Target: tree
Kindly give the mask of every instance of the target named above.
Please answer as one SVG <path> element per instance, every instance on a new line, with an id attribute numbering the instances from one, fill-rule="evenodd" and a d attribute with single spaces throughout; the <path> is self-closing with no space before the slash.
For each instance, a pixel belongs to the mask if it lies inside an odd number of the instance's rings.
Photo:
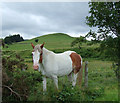
<path id="1" fill-rule="evenodd" d="M 0 39 L 1 44 L 4 49 L 5 45 L 5 44 L 3 39 Z"/>
<path id="2" fill-rule="evenodd" d="M 7 44 L 12 44 L 12 40 L 11 42 L 10 37 L 5 37 L 4 41 L 6 45 Z"/>
<path id="3" fill-rule="evenodd" d="M 85 37 L 80 36 L 80 37 L 75 39 L 71 44 L 71 48 L 72 47 L 77 44 L 78 44 L 79 49 L 81 49 L 81 47 L 82 43 L 86 42 L 86 41 Z"/>
<path id="4" fill-rule="evenodd" d="M 98 27 L 98 30 L 96 34 L 94 31 L 90 30 L 90 31 L 86 36 L 86 37 L 90 37 L 90 36 L 94 38 L 94 40 L 101 40 L 102 38 L 101 46 L 102 50 L 103 50 L 112 57 L 115 62 L 117 62 L 119 70 L 120 72 L 120 2 L 89 2 L 90 11 L 89 12 L 90 16 L 87 16 L 86 18 L 87 22 L 85 23 L 91 27 Z"/>
<path id="5" fill-rule="evenodd" d="M 23 37 L 20 36 L 20 34 L 16 34 L 18 35 L 12 35 L 5 37 L 4 42 L 7 44 L 12 44 L 13 42 L 17 42 L 24 41 Z"/>

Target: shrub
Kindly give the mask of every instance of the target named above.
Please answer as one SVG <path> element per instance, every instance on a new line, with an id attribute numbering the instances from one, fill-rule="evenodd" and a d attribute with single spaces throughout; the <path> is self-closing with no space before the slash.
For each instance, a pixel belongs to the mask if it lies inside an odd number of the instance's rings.
<path id="1" fill-rule="evenodd" d="M 17 42 L 24 41 L 23 37 L 20 36 L 20 34 L 16 34 L 18 35 L 12 35 L 5 37 L 4 42 L 7 44 L 12 44 L 13 42 Z"/>
<path id="2" fill-rule="evenodd" d="M 2 78 L 3 92 L 2 91 L 3 98 L 3 102 L 14 101 L 21 101 L 19 100 L 24 101 L 22 100 L 27 101 L 27 99 L 31 90 L 34 88 L 37 83 L 41 83 L 42 80 L 42 76 L 40 72 L 32 71 L 26 71 L 28 70 L 24 71 L 21 69 L 25 68 L 28 68 L 26 64 L 25 65 L 23 60 L 21 63 L 22 58 L 17 55 L 18 58 L 14 58 L 10 57 L 10 58 L 3 57 L 2 62 L 3 66 L 2 64 L 3 69 L 2 73 L 4 74 L 2 76 L 3 80 Z"/>
<path id="3" fill-rule="evenodd" d="M 16 93 L 20 95 L 19 96 L 14 93 L 11 95 L 10 96 L 11 92 L 10 90 L 7 89 L 9 88 L 3 88 L 3 101 L 21 101 L 19 100 L 24 101 L 22 100 L 27 101 L 27 99 L 29 96 L 29 94 L 39 81 L 39 84 L 42 80 L 42 76 L 40 72 L 36 72 L 34 71 L 30 72 L 26 71 L 21 71 L 20 69 L 16 68 L 16 69 L 13 73 L 13 77 L 8 76 L 10 77 L 8 77 L 9 79 L 10 80 L 5 82 L 5 78 L 4 80 L 3 87 L 6 86 L 10 87 L 13 91 L 18 92 Z"/>
<path id="4" fill-rule="evenodd" d="M 104 87 L 98 87 L 96 88 L 88 88 L 83 90 L 82 93 L 83 91 L 85 95 L 84 98 L 85 96 L 84 100 L 87 101 L 93 101 L 98 97 L 102 96 L 104 93 Z"/>

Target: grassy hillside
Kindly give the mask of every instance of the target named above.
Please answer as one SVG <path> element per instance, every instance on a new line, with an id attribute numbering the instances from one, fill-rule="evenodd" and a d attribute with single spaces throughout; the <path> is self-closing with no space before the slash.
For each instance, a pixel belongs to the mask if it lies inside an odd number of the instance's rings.
<path id="1" fill-rule="evenodd" d="M 51 34 L 45 35 L 35 38 L 33 38 L 33 39 L 20 42 L 15 43 L 11 45 L 8 45 L 8 48 L 3 48 L 3 55 L 5 51 L 15 51 L 17 53 L 22 52 L 19 54 L 23 53 L 21 54 L 25 57 L 27 57 L 29 53 L 30 55 L 31 53 L 33 48 L 31 46 L 31 41 L 34 45 L 39 44 L 43 44 L 41 43 L 45 42 L 45 48 L 47 48 L 47 49 L 52 51 L 56 53 L 60 53 L 68 50 L 76 51 L 79 54 L 84 58 L 98 58 L 96 59 L 100 58 L 100 54 L 101 55 L 98 50 L 98 49 L 95 48 L 99 47 L 99 44 L 90 45 L 90 43 L 92 42 L 88 41 L 87 42 L 82 44 L 81 47 L 82 47 L 80 50 L 76 44 L 74 47 L 71 47 L 71 43 L 77 38 L 73 37 L 72 37 L 66 34 L 60 33 L 54 33 L 56 34 Z M 38 41 L 36 44 L 35 40 L 38 39 Z M 27 55 L 24 55 L 22 54 L 26 54 Z"/>
<path id="2" fill-rule="evenodd" d="M 12 44 L 13 45 L 8 45 L 8 48 L 2 49 L 5 50 L 32 50 L 31 43 L 31 41 L 34 45 L 39 44 L 43 44 L 41 43 L 45 42 L 45 46 L 46 48 L 51 50 L 54 49 L 65 49 L 72 48 L 70 46 L 72 41 L 76 38 L 72 37 L 69 36 L 69 35 L 61 33 L 58 33 L 54 34 L 50 34 L 42 36 L 35 38 L 34 38 L 30 40 L 25 41 Z M 39 40 L 37 44 L 35 41 L 37 38 Z"/>

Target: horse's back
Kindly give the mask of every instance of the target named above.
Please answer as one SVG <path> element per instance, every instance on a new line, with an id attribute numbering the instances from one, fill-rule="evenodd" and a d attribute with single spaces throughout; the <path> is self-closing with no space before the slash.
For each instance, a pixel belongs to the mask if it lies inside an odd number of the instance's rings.
<path id="1" fill-rule="evenodd" d="M 82 57 L 78 54 L 76 52 L 73 51 L 66 51 L 66 52 L 62 53 L 61 58 L 62 58 L 62 64 L 67 63 L 67 67 L 72 68 L 73 69 L 73 71 L 75 74 L 78 73 L 82 66 Z M 69 63 L 71 63 L 69 64 Z M 68 65 L 70 65 L 68 66 Z M 68 60 L 67 60 L 68 59 Z M 70 66 L 70 67 L 69 66 Z M 67 69 L 68 69 L 68 68 Z"/>
<path id="2" fill-rule="evenodd" d="M 72 62 L 70 56 L 70 54 L 74 51 L 66 51 L 66 52 L 58 54 L 56 54 L 55 58 L 56 64 L 58 68 L 58 75 L 63 76 L 61 75 L 66 75 L 72 72 Z"/>

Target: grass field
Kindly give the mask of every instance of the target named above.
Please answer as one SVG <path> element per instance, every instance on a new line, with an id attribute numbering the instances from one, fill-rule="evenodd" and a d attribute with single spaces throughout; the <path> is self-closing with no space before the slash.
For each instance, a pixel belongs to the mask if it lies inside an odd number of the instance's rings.
<path id="1" fill-rule="evenodd" d="M 85 89 L 84 84 L 84 79 L 83 77 L 83 82 L 81 90 L 78 85 L 76 86 L 77 90 L 82 91 L 81 93 L 82 93 L 80 100 L 83 101 L 114 101 L 118 101 L 118 82 L 115 76 L 115 74 L 112 68 L 112 63 L 108 61 L 92 60 L 90 60 L 88 66 L 89 70 L 88 75 L 89 82 L 88 83 L 88 88 Z M 48 78 L 47 81 L 47 90 L 48 90 L 47 94 L 42 97 L 44 98 L 39 98 L 38 94 L 35 95 L 34 93 L 33 97 L 31 94 L 30 101 L 36 101 L 38 100 L 47 101 L 51 100 L 51 97 L 49 97 L 53 94 L 49 94 L 52 92 L 54 94 L 56 90 L 54 89 L 54 85 L 52 80 Z M 67 76 L 63 77 L 60 77 L 59 80 L 59 88 L 60 92 L 63 90 L 64 86 L 69 85 L 70 88 L 71 86 L 71 85 L 68 80 Z M 37 92 L 41 91 L 42 93 L 42 84 L 39 84 Z M 32 71 L 33 68 L 31 63 L 27 63 L 27 64 Z M 83 91 L 87 89 L 88 91 L 88 96 L 85 95 Z M 78 98 L 79 94 L 77 94 L 73 95 L 77 98 Z M 73 98 L 72 101 L 76 101 L 77 100 Z M 32 98 L 34 97 L 37 97 L 36 98 Z M 84 73 L 83 76 L 84 78 Z M 85 98 L 88 97 L 87 99 Z M 71 93 L 71 90 L 70 91 Z"/>
<path id="2" fill-rule="evenodd" d="M 54 90 L 54 85 L 51 79 L 47 79 L 47 87 L 48 91 L 43 95 L 42 88 L 42 83 L 38 83 L 36 87 L 34 87 L 34 91 L 31 91 L 31 93 L 29 95 L 28 101 L 51 101 L 55 100 L 62 101 L 118 101 L 118 82 L 113 69 L 112 66 L 112 62 L 110 61 L 94 60 L 91 58 L 88 59 L 83 57 L 83 61 L 87 61 L 89 62 L 88 67 L 88 80 L 89 78 L 88 84 L 88 88 L 85 88 L 84 85 L 84 78 L 83 79 L 83 83 L 82 88 L 79 88 L 78 84 L 74 89 L 71 89 L 71 85 L 68 80 L 67 77 L 67 76 L 59 78 L 59 90 L 57 93 L 55 89 Z M 71 49 L 70 43 L 76 38 L 74 38 L 64 34 L 59 34 L 53 35 L 55 34 L 49 34 L 51 35 L 47 35 L 36 38 L 30 40 L 17 43 L 10 45 L 6 48 L 3 49 L 3 56 L 14 56 L 17 54 L 21 55 L 21 57 L 25 60 L 25 64 L 29 65 L 28 66 L 28 70 L 26 71 L 30 72 L 33 71 L 32 65 L 32 56 L 31 51 L 32 53 L 32 48 L 30 43 L 32 42 L 35 44 L 40 44 L 44 42 L 46 43 L 45 46 L 47 49 L 52 50 L 67 49 Z M 90 47 L 85 44 L 82 45 L 86 48 L 94 48 L 99 46 L 98 44 Z M 35 39 L 37 39 L 40 41 L 37 43 L 35 43 Z M 84 77 L 84 73 L 83 76 Z"/>

